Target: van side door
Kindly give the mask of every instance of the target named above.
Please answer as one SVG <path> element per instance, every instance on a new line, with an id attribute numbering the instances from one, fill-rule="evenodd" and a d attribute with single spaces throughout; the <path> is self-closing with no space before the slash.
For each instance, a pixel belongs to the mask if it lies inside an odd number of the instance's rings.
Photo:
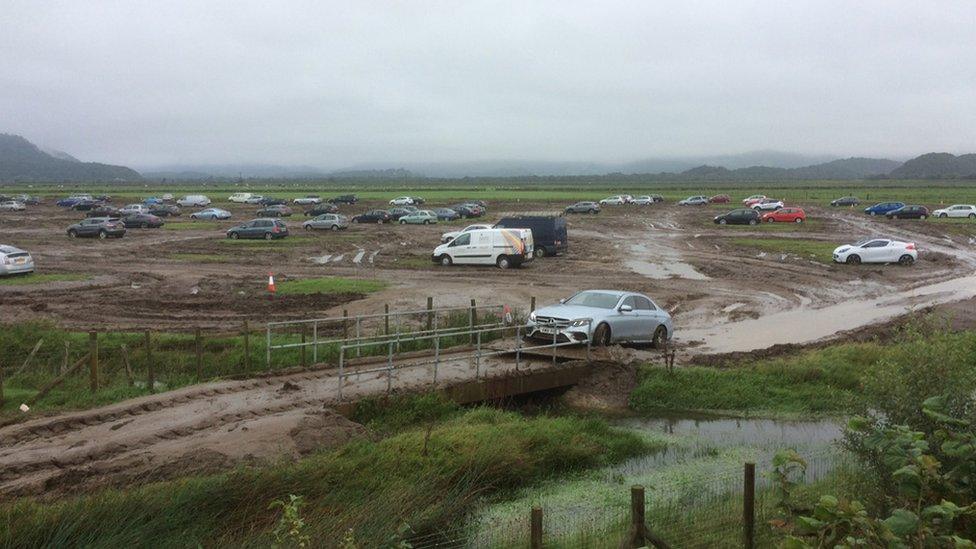
<path id="1" fill-rule="evenodd" d="M 462 233 L 452 240 L 448 246 L 453 262 L 459 264 L 468 264 L 472 263 L 472 258 L 470 257 L 471 239 L 471 233 Z"/>

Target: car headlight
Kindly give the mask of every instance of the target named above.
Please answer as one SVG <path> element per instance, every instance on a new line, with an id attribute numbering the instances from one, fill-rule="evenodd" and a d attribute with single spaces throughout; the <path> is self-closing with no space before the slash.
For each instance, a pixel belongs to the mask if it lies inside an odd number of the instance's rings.
<path id="1" fill-rule="evenodd" d="M 576 327 L 585 326 L 590 324 L 590 320 L 586 319 L 578 319 L 576 320 L 575 320 L 570 323 L 570 327 Z"/>
<path id="2" fill-rule="evenodd" d="M 533 310 L 533 312 L 531 312 L 529 316 L 529 320 L 534 321 L 536 320 L 536 314 Z"/>

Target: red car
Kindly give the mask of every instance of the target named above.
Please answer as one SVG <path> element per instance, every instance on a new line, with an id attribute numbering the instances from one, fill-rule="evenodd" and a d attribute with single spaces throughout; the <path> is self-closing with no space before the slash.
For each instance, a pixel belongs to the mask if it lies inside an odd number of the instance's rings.
<path id="1" fill-rule="evenodd" d="M 784 207 L 784 208 L 766 213 L 762 216 L 762 220 L 766 222 L 783 222 L 802 223 L 807 219 L 804 211 L 802 208 L 790 207 Z"/>
<path id="2" fill-rule="evenodd" d="M 709 198 L 709 203 L 729 203 L 731 200 L 730 196 L 726 194 L 719 194 Z"/>

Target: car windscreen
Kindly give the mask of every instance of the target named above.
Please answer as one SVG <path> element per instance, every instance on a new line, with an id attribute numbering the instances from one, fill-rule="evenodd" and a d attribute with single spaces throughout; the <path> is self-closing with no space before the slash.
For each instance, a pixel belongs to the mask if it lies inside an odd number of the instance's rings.
<path id="1" fill-rule="evenodd" d="M 595 292 L 582 292 L 575 295 L 566 301 L 566 304 L 606 309 L 611 309 L 616 305 L 619 300 L 619 296 L 611 293 Z"/>

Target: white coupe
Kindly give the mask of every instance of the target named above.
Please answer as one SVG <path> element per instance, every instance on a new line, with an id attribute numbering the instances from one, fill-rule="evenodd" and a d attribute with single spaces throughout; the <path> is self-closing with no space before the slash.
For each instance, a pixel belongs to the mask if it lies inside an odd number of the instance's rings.
<path id="1" fill-rule="evenodd" d="M 917 259 L 917 251 L 915 243 L 909 243 L 883 238 L 868 238 L 851 245 L 844 245 L 835 249 L 833 253 L 833 260 L 838 263 L 844 263 L 855 265 L 862 263 L 897 263 L 907 266 L 913 264 Z"/>

